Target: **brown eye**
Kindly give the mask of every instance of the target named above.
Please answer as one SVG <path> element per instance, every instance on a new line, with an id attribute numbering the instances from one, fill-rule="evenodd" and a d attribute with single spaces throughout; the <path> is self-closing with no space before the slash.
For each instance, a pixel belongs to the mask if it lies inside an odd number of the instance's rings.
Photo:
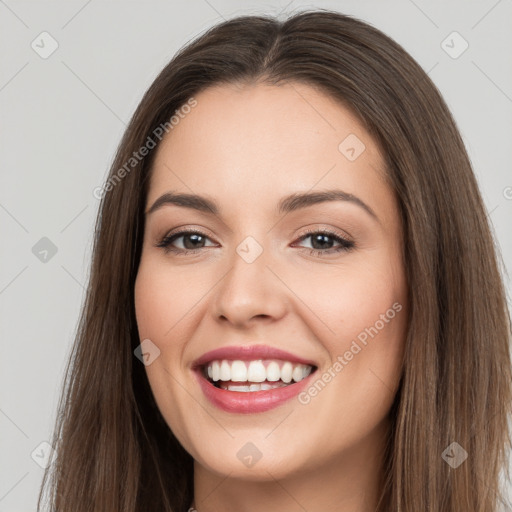
<path id="1" fill-rule="evenodd" d="M 336 233 L 328 231 L 312 231 L 307 233 L 300 238 L 301 241 L 311 239 L 310 254 L 317 255 L 336 253 L 342 251 L 347 251 L 355 247 L 355 243 L 342 237 Z M 338 247 L 334 247 L 332 246 L 337 243 Z"/>
<path id="2" fill-rule="evenodd" d="M 198 231 L 181 231 L 181 232 L 166 236 L 157 244 L 157 247 L 161 247 L 167 252 L 185 253 L 197 251 L 205 247 L 205 242 L 210 239 L 203 233 Z M 182 247 L 177 247 L 173 245 L 182 238 Z"/>

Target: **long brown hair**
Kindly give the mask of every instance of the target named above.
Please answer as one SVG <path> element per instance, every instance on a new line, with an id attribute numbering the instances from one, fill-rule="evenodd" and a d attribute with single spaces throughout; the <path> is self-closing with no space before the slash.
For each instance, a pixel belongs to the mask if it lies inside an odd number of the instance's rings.
<path id="1" fill-rule="evenodd" d="M 387 178 L 398 199 L 405 242 L 404 255 L 410 302 L 403 372 L 391 414 L 392 422 L 379 510 L 385 512 L 496 512 L 500 499 L 499 474 L 505 467 L 511 439 L 507 424 L 512 401 L 510 352 L 511 326 L 494 240 L 468 156 L 455 123 L 441 95 L 426 73 L 401 46 L 369 24 L 340 13 L 319 9 L 301 12 L 283 21 L 267 16 L 240 16 L 217 25 L 178 52 L 147 91 L 132 118 L 117 151 L 102 198 L 96 228 L 89 285 L 65 379 L 52 445 L 56 448 L 55 460 L 45 473 L 39 498 L 38 511 L 45 496 L 54 512 L 112 512 L 185 511 L 193 498 L 193 460 L 177 441 L 158 410 L 143 365 L 133 353 L 139 342 L 132 294 L 141 253 L 146 195 L 155 148 L 129 168 L 126 163 L 188 100 L 209 86 L 225 83 L 303 83 L 315 87 L 351 108 L 379 146 L 385 158 Z M 468 458 L 455 469 L 448 459 L 467 451 Z"/>

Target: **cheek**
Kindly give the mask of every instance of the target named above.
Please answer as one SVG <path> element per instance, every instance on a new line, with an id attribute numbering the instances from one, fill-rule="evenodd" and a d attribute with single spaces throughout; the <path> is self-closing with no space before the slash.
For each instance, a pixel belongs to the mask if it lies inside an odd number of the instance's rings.
<path id="1" fill-rule="evenodd" d="M 134 290 L 135 311 L 140 342 L 148 339 L 152 342 L 146 345 L 159 355 L 149 364 L 144 367 L 155 398 L 160 409 L 164 414 L 169 405 L 167 401 L 174 402 L 173 390 L 169 380 L 169 372 L 173 373 L 182 360 L 182 355 L 186 341 L 186 337 L 180 330 L 187 324 L 179 320 L 185 316 L 186 299 L 183 294 L 179 281 L 179 277 L 164 271 L 161 265 L 148 258 L 141 261 L 136 280 Z"/>
<path id="2" fill-rule="evenodd" d="M 172 385 L 175 381 L 169 376 L 175 374 L 175 369 L 181 364 L 183 351 L 187 338 L 187 333 L 183 333 L 183 328 L 188 323 L 180 321 L 189 309 L 187 295 L 194 294 L 180 280 L 179 272 L 172 272 L 164 265 L 149 258 L 142 258 L 135 282 L 134 293 L 135 310 L 139 337 L 140 341 L 148 339 L 160 350 L 158 357 L 150 364 L 145 366 L 146 375 L 156 403 L 167 423 L 180 439 L 186 439 L 186 431 L 182 415 L 182 411 L 187 409 L 177 406 L 183 398 L 180 386 Z"/>
<path id="3" fill-rule="evenodd" d="M 175 335 L 189 323 L 182 321 L 191 311 L 208 289 L 207 284 L 204 280 L 198 279 L 178 267 L 174 268 L 154 258 L 147 258 L 141 261 L 135 284 L 134 296 L 137 321 L 140 339 L 147 338 L 154 339 L 155 343 L 166 346 L 166 340 L 172 339 L 174 348 L 178 345 Z"/>
<path id="4" fill-rule="evenodd" d="M 330 352 L 337 352 L 344 347 L 344 343 L 349 342 L 360 334 L 363 339 L 365 329 L 369 329 L 377 323 L 377 331 L 393 337 L 401 330 L 396 328 L 398 323 L 397 318 L 403 316 L 406 302 L 404 277 L 401 269 L 383 265 L 376 257 L 374 262 L 368 260 L 342 266 L 327 265 L 305 272 L 288 273 L 286 280 L 303 305 L 301 316 L 309 319 L 310 327 Z M 401 306 L 392 307 L 395 302 Z M 403 309 L 399 313 L 396 309 Z"/>
<path id="5" fill-rule="evenodd" d="M 319 269 L 312 277 L 295 276 L 293 288 L 299 297 L 307 297 L 304 308 L 301 314 L 303 319 L 308 318 L 309 328 L 320 341 L 330 360 L 330 364 L 319 377 L 331 391 L 321 393 L 326 401 L 332 400 L 333 410 L 358 410 L 369 417 L 381 415 L 392 399 L 400 378 L 407 319 L 407 302 L 405 276 L 402 268 L 394 261 L 376 254 L 374 260 L 367 259 L 361 264 L 347 265 L 343 267 Z M 318 389 L 323 389 L 323 384 L 319 382 Z M 310 399 L 304 395 L 305 402 Z M 312 390 L 312 396 L 318 391 Z"/>

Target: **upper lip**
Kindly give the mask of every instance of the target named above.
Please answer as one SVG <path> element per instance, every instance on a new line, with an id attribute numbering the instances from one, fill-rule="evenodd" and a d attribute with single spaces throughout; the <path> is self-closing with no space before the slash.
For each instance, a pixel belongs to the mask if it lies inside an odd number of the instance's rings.
<path id="1" fill-rule="evenodd" d="M 308 365 L 315 367 L 317 365 L 314 361 L 302 358 L 291 353 L 277 348 L 265 345 L 244 345 L 242 346 L 226 346 L 215 349 L 205 353 L 193 362 L 193 367 L 196 368 L 214 360 L 242 360 L 273 359 L 278 359 Z"/>

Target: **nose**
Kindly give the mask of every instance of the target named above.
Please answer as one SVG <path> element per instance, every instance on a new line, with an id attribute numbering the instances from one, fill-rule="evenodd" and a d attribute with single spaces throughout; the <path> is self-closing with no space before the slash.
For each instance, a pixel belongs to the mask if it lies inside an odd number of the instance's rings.
<path id="1" fill-rule="evenodd" d="M 275 269 L 270 270 L 267 266 L 270 262 L 265 249 L 253 262 L 247 262 L 235 251 L 232 260 L 232 265 L 218 286 L 212 302 L 214 315 L 218 321 L 227 322 L 238 328 L 246 327 L 257 322 L 264 321 L 269 322 L 278 320 L 286 314 L 289 302 L 287 295 L 287 290 L 276 275 Z"/>

